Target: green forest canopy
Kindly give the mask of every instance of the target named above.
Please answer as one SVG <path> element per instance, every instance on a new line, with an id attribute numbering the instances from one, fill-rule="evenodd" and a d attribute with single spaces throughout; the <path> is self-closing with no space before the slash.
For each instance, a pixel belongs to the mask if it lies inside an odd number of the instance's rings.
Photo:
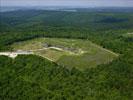
<path id="1" fill-rule="evenodd" d="M 69 70 L 65 68 L 40 57 L 32 55 L 28 56 L 18 56 L 17 58 L 13 59 L 4 56 L 0 56 L 0 98 L 8 100 L 22 100 L 26 99 L 31 100 L 77 100 L 86 100 L 90 99 L 95 100 L 108 100 L 106 99 L 115 100 L 131 100 L 133 97 L 133 60 L 133 53 L 132 55 L 133 47 L 133 38 L 130 36 L 125 36 L 125 34 L 132 33 L 133 25 L 132 13 L 99 13 L 95 12 L 91 13 L 87 12 L 63 12 L 41 11 L 16 11 L 12 12 L 8 12 L 0 13 L 1 19 L 0 28 L 0 50 L 2 51 L 13 50 L 9 45 L 15 42 L 28 40 L 33 38 L 42 37 L 53 37 L 89 39 L 91 41 L 104 47 L 120 54 L 120 57 L 114 61 L 106 65 L 100 65 L 95 68 L 91 68 L 84 71 L 80 71 L 76 69 Z"/>

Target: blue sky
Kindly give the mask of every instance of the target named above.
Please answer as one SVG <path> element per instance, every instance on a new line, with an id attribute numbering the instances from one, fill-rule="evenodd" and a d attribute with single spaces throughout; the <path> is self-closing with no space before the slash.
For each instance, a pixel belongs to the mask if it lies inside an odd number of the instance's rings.
<path id="1" fill-rule="evenodd" d="M 91 7 L 100 7 L 98 6 L 107 7 L 105 6 L 109 7 L 111 6 L 120 7 L 133 7 L 133 0 L 0 0 L 1 4 L 0 2 L 1 6 L 76 6 Z"/>

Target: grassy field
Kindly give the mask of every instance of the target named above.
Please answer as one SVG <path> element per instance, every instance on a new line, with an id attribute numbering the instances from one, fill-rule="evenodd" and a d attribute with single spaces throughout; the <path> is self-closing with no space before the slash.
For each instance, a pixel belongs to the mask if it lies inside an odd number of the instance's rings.
<path id="1" fill-rule="evenodd" d="M 29 41 L 20 42 L 16 43 L 11 46 L 16 52 L 16 50 L 20 50 L 33 51 L 34 53 L 35 54 L 44 57 L 52 61 L 56 62 L 60 65 L 70 68 L 74 67 L 79 69 L 82 70 L 92 67 L 96 67 L 97 65 L 104 64 L 108 63 L 114 59 L 119 55 L 113 52 L 103 48 L 93 43 L 88 40 L 72 39 L 54 38 L 36 38 L 38 39 L 27 40 Z"/>

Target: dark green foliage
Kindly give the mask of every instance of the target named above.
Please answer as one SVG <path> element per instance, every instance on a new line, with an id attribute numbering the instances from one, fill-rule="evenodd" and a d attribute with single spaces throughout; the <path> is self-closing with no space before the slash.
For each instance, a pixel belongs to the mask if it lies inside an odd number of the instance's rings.
<path id="1" fill-rule="evenodd" d="M 31 56 L 20 56 L 13 60 L 3 56 L 0 57 L 0 61 L 2 62 L 0 65 L 0 90 L 1 92 L 0 97 L 5 100 L 5 99 L 14 100 L 22 100 L 26 99 L 31 100 L 60 100 L 58 99 L 65 100 L 77 100 L 77 99 L 81 100 L 85 99 L 86 100 L 90 99 L 99 100 L 108 100 L 106 99 L 115 100 L 131 100 L 132 97 L 133 99 L 133 83 L 132 85 L 133 81 L 132 79 L 133 75 L 133 69 L 132 64 L 128 63 L 123 59 L 119 59 L 113 62 L 109 65 L 102 65 L 98 67 L 93 69 L 89 69 L 84 72 L 79 71 L 75 69 L 69 70 L 60 66 L 57 65 L 42 58 L 30 55 Z"/>
<path id="2" fill-rule="evenodd" d="M 106 17 L 108 18 L 104 18 L 104 19 L 98 22 L 103 23 L 118 23 L 127 21 L 129 20 L 122 18 L 124 19 L 120 18 Z"/>

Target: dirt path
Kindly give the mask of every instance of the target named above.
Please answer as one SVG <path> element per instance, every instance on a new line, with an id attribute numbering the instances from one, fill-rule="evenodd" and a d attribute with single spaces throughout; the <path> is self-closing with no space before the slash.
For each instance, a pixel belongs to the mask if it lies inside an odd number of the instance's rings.
<path id="1" fill-rule="evenodd" d="M 80 49 L 79 52 L 80 53 L 75 53 L 71 51 L 62 49 L 63 48 L 53 47 L 50 47 L 46 48 L 38 49 L 32 50 L 28 50 L 26 51 L 34 52 L 43 50 L 54 49 L 59 51 L 70 52 L 68 53 L 76 55 L 80 55 L 86 52 L 84 52 L 84 51 Z"/>

